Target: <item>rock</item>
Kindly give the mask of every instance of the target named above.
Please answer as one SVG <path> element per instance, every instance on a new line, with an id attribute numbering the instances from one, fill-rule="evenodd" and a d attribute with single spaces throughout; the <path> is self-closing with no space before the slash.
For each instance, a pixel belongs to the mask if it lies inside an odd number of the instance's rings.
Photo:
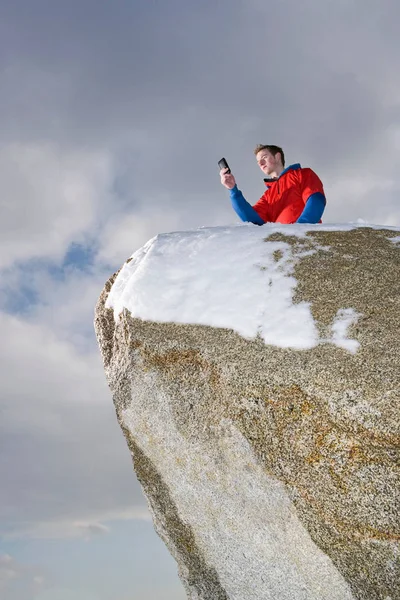
<path id="1" fill-rule="evenodd" d="M 106 306 L 116 275 L 107 282 L 96 307 L 95 328 L 119 421 L 133 458 L 134 467 L 150 506 L 155 528 L 178 563 L 179 574 L 190 600 L 348 600 L 399 600 L 399 474 L 398 470 L 400 375 L 400 246 L 392 229 L 315 227 L 300 236 L 293 225 L 279 230 L 263 226 L 264 241 L 257 232 L 256 244 L 275 244 L 274 257 L 278 271 L 283 251 L 296 283 L 292 298 L 294 306 L 305 304 L 313 318 L 318 337 L 311 347 L 301 350 L 265 342 L 260 335 L 246 339 L 231 328 L 144 320 L 124 308 L 115 320 L 113 309 Z M 252 311 L 251 301 L 246 300 L 242 311 Z M 248 227 L 249 237 L 257 229 Z"/>

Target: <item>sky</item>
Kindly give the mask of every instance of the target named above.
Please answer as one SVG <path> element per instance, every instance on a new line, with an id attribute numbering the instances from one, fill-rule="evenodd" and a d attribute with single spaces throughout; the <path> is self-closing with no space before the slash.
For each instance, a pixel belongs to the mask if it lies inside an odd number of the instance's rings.
<path id="1" fill-rule="evenodd" d="M 226 190 L 219 183 L 217 161 L 225 155 L 247 200 L 254 205 L 265 189 L 252 149 L 258 143 L 282 145 L 288 164 L 299 162 L 314 169 L 323 181 L 327 198 L 324 223 L 358 222 L 400 226 L 398 155 L 400 150 L 399 3 L 394 0 L 304 0 L 156 1 L 117 0 L 101 3 L 94 0 L 0 0 L 0 328 L 0 595 L 3 600 L 183 600 L 185 595 L 173 560 L 153 530 L 147 505 L 133 472 L 130 456 L 116 420 L 93 329 L 93 309 L 106 280 L 136 250 L 158 233 L 237 224 Z"/>

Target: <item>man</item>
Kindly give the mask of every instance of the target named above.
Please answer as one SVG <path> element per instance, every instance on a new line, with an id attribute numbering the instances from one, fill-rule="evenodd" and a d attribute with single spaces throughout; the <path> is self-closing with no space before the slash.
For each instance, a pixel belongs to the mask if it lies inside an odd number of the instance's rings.
<path id="1" fill-rule="evenodd" d="M 221 182 L 229 191 L 233 208 L 241 219 L 258 225 L 262 225 L 267 222 L 292 223 L 319 223 L 325 208 L 326 201 L 322 182 L 310 168 L 303 168 L 297 163 L 284 168 L 285 162 L 284 152 L 280 147 L 273 145 L 257 145 L 254 151 L 259 166 L 266 176 L 264 180 L 267 188 L 265 192 L 256 204 L 252 206 L 247 202 L 236 184 L 235 177 L 225 169 L 220 170 Z"/>

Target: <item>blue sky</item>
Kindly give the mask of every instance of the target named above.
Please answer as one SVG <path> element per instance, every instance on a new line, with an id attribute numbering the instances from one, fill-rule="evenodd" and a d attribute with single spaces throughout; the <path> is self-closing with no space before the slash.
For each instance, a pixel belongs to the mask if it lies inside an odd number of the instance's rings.
<path id="1" fill-rule="evenodd" d="M 377 224 L 400 225 L 398 156 L 400 148 L 400 86 L 397 74 L 400 57 L 398 30 L 400 7 L 394 0 L 279 1 L 251 0 L 192 1 L 172 0 L 168 2 L 119 0 L 113 2 L 40 0 L 3 0 L 0 9 L 0 320 L 3 341 L 0 350 L 0 597 L 5 600 L 178 600 L 185 597 L 174 561 L 153 530 L 146 502 L 133 472 L 130 456 L 116 420 L 93 330 L 93 309 L 106 280 L 136 250 L 156 233 L 237 222 L 218 176 L 217 161 L 225 155 L 246 198 L 254 204 L 263 192 L 262 176 L 252 153 L 258 142 L 282 145 L 289 163 L 299 162 L 314 169 L 323 181 L 328 202 L 323 222 L 365 221 Z"/>
<path id="2" fill-rule="evenodd" d="M 14 580 L 13 591 L 9 590 L 9 597 L 18 600 L 23 597 L 28 597 L 35 585 L 32 579 L 42 577 L 48 585 L 36 585 L 37 598 L 41 600 L 72 600 L 79 599 L 119 598 L 126 600 L 137 597 L 147 600 L 157 597 L 171 599 L 186 597 L 178 587 L 174 560 L 165 551 L 163 544 L 154 531 L 150 521 L 138 520 L 115 523 L 107 535 L 96 535 L 91 539 L 82 540 L 78 543 L 72 540 L 30 540 L 22 544 L 18 542 L 8 542 L 7 549 L 14 555 L 18 554 L 19 562 L 14 561 L 10 564 L 18 571 L 19 577 Z M 127 586 L 127 580 L 132 583 Z"/>

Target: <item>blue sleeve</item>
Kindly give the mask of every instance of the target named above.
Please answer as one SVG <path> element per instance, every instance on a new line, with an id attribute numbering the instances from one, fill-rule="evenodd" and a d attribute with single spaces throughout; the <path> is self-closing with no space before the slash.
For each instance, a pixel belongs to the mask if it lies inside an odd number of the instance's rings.
<path id="1" fill-rule="evenodd" d="M 325 208 L 326 202 L 325 196 L 322 193 L 318 192 L 313 194 L 309 197 L 307 201 L 304 209 L 297 221 L 297 223 L 318 223 L 321 218 Z"/>
<path id="2" fill-rule="evenodd" d="M 230 195 L 232 206 L 239 217 L 243 221 L 247 222 L 251 222 L 258 225 L 262 225 L 265 223 L 258 214 L 253 208 L 245 199 L 242 193 L 238 188 L 236 184 L 235 187 L 230 190 Z"/>

